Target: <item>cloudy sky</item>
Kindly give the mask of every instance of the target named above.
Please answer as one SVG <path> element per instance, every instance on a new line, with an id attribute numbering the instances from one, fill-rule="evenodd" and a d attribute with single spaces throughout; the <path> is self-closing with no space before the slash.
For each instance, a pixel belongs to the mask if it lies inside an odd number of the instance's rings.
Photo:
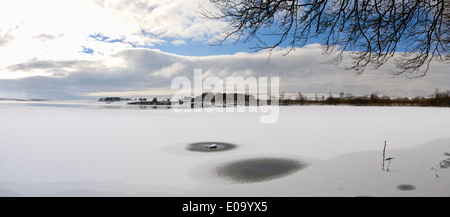
<path id="1" fill-rule="evenodd" d="M 376 71 L 369 70 L 360 76 L 355 76 L 351 72 L 344 70 L 345 62 L 338 66 L 326 64 L 333 56 L 322 55 L 319 44 L 311 44 L 303 48 L 298 48 L 287 56 L 283 56 L 283 50 L 275 51 L 270 57 L 266 51 L 257 52 L 249 48 L 253 44 L 227 43 L 220 47 L 210 45 L 227 24 L 222 22 L 203 19 L 199 13 L 199 5 L 210 9 L 209 0 L 34 0 L 0 0 L 0 98 L 81 99 L 96 98 L 109 96 L 150 97 L 160 95 L 169 96 L 175 92 L 170 88 L 173 79 L 178 76 L 192 77 L 195 69 L 202 69 L 205 76 L 216 76 L 224 79 L 229 76 L 280 77 L 281 91 L 311 93 L 336 93 L 343 92 L 361 95 L 377 92 L 384 94 L 403 96 L 428 96 L 437 88 L 444 90 L 450 89 L 450 78 L 447 65 L 434 63 L 427 76 L 419 79 L 410 79 L 403 76 L 394 77 L 387 72 L 389 65 L 384 69 Z"/>

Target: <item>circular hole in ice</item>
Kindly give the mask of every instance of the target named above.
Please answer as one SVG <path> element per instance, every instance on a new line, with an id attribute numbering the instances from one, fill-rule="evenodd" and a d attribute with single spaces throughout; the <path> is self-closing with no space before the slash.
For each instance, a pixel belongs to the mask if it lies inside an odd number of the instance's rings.
<path id="1" fill-rule="evenodd" d="M 417 188 L 413 185 L 409 184 L 402 184 L 398 186 L 397 185 L 397 189 L 401 191 L 412 191 L 416 189 Z"/>
<path id="2" fill-rule="evenodd" d="M 225 164 L 216 168 L 215 172 L 217 176 L 238 183 L 249 183 L 262 182 L 285 177 L 293 174 L 307 167 L 307 164 L 296 160 L 281 158 L 256 158 L 250 159 L 241 160 Z"/>
<path id="3" fill-rule="evenodd" d="M 198 143 L 193 143 L 188 145 L 187 150 L 191 151 L 200 152 L 216 152 L 227 151 L 236 148 L 237 146 L 233 144 L 220 142 L 202 142 Z"/>

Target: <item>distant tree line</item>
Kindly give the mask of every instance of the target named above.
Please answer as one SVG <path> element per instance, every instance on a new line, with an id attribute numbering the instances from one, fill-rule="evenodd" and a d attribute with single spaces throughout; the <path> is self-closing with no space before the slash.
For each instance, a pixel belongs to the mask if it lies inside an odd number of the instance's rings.
<path id="1" fill-rule="evenodd" d="M 129 105 L 154 105 L 152 106 L 161 105 L 171 105 L 170 99 L 167 99 L 167 101 L 158 101 L 158 100 L 156 97 L 152 99 L 154 100 L 148 101 L 147 98 L 138 98 L 139 102 L 131 102 L 127 104 Z"/>
<path id="2" fill-rule="evenodd" d="M 230 93 L 203 93 L 202 96 L 197 96 L 197 97 L 193 99 L 193 102 L 197 101 L 202 101 L 208 103 L 214 104 L 218 103 L 223 104 L 229 103 L 233 103 L 236 105 L 240 103 L 245 103 L 246 105 L 255 104 L 256 102 L 256 98 L 252 95 L 248 94 Z"/>
<path id="3" fill-rule="evenodd" d="M 334 96 L 330 93 L 328 97 L 323 96 L 319 97 L 318 95 L 312 98 L 308 98 L 300 93 L 295 99 L 287 99 L 280 93 L 280 105 L 342 105 L 365 106 L 407 106 L 430 107 L 450 107 L 450 92 L 449 90 L 442 92 L 437 88 L 432 96 L 425 98 L 426 97 L 404 98 L 393 98 L 386 96 L 379 96 L 378 93 L 374 93 L 369 96 L 355 96 L 341 92 L 338 97 Z"/>
<path id="4" fill-rule="evenodd" d="M 450 107 L 450 90 L 442 91 L 436 88 L 435 93 L 428 97 L 421 97 L 409 98 L 405 97 L 401 98 L 392 98 L 388 96 L 381 96 L 377 93 L 373 93 L 367 96 L 355 96 L 351 94 L 342 92 L 337 96 L 335 96 L 330 92 L 328 96 L 315 94 L 315 97 L 308 97 L 300 92 L 298 93 L 297 97 L 293 98 L 286 97 L 286 93 L 282 91 L 278 97 L 267 96 L 264 105 L 271 105 L 274 100 L 279 100 L 279 105 L 341 105 L 364 106 L 406 106 L 429 107 Z M 181 105 L 190 103 L 191 107 L 218 105 L 228 106 L 231 104 L 235 105 L 256 106 L 260 106 L 260 99 L 250 94 L 228 93 L 203 93 L 202 95 L 194 98 L 190 97 L 186 97 L 178 102 Z M 132 105 L 172 105 L 170 98 L 166 101 L 160 101 L 156 98 L 148 102 L 146 98 L 139 98 L 139 102 L 132 102 L 127 104 Z M 131 100 L 118 97 L 109 97 L 107 98 L 101 98 L 99 102 L 110 102 L 126 100 Z"/>
<path id="5" fill-rule="evenodd" d="M 279 99 L 279 105 L 285 106 L 292 105 L 341 105 L 364 106 L 406 106 L 429 107 L 450 107 L 450 90 L 441 92 L 438 88 L 433 92 L 435 93 L 428 97 L 423 97 L 419 96 L 414 98 L 401 97 L 393 98 L 385 95 L 381 96 L 376 92 L 366 96 L 355 96 L 349 93 L 340 92 L 339 96 L 335 96 L 330 92 L 328 96 L 315 94 L 315 97 L 308 97 L 299 92 L 296 98 L 288 98 L 286 92 L 281 92 L 279 97 L 268 96 L 270 100 L 264 105 L 271 105 L 273 100 Z M 257 97 L 248 94 L 226 93 L 203 93 L 202 95 L 194 98 L 189 97 L 185 99 L 181 99 L 179 102 L 181 105 L 185 103 L 190 103 L 192 107 L 197 106 L 222 105 L 230 105 L 230 103 L 235 105 L 256 106 L 260 106 L 260 101 Z"/>
<path id="6" fill-rule="evenodd" d="M 235 106 L 240 105 L 250 106 L 254 106 L 259 105 L 259 101 L 254 96 L 249 94 L 231 93 L 212 93 L 208 92 L 194 98 L 190 97 L 185 97 L 184 99 L 180 99 L 178 103 L 181 105 L 190 104 L 192 108 L 196 107 L 213 106 L 221 105 L 226 106 L 232 104 Z"/>

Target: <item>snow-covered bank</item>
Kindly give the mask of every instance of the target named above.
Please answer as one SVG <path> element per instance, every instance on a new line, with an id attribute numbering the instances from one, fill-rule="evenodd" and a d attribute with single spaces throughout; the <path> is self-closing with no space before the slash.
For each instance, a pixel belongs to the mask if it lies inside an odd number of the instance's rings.
<path id="1" fill-rule="evenodd" d="M 78 195 L 105 196 L 118 195 L 177 196 L 321 196 L 356 196 L 360 195 L 379 196 L 450 196 L 450 169 L 430 170 L 447 157 L 442 154 L 450 151 L 450 137 L 448 133 L 450 126 L 450 108 L 354 107 L 281 107 L 279 121 L 274 124 L 260 124 L 260 113 L 175 113 L 171 110 L 139 110 L 74 108 L 18 107 L 3 105 L 0 109 L 0 195 Z M 243 184 L 226 183 L 211 176 L 211 169 L 227 161 L 257 157 L 281 157 L 310 161 L 308 167 L 290 176 L 261 183 Z M 239 146 L 231 151 L 212 153 L 199 153 L 186 150 L 187 144 L 206 141 L 228 142 Z M 390 172 L 381 172 L 381 153 L 385 140 L 388 140 L 387 157 L 394 157 Z M 417 190 L 404 192 L 395 188 L 402 184 L 413 184 Z"/>

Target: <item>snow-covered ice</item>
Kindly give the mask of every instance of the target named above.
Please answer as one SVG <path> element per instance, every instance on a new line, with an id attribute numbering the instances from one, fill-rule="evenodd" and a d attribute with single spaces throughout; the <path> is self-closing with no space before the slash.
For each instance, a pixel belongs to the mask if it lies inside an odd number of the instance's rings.
<path id="1" fill-rule="evenodd" d="M 0 108 L 0 196 L 22 195 L 27 196 L 450 196 L 450 169 L 439 168 L 439 163 L 449 157 L 443 154 L 450 151 L 450 108 L 365 107 L 327 106 L 281 107 L 279 121 L 273 124 L 260 124 L 260 113 L 176 113 L 169 109 L 145 110 L 116 108 L 112 109 L 83 106 L 19 106 L 14 103 L 1 103 Z M 259 183 L 230 183 L 214 175 L 214 169 L 228 162 L 251 158 L 286 158 L 308 163 L 308 167 L 290 176 Z M 236 144 L 237 148 L 222 152 L 193 152 L 185 149 L 189 144 L 209 141 Z M 387 157 L 393 157 L 389 172 L 381 170 L 383 142 L 387 141 Z M 415 185 L 415 190 L 401 191 L 396 188 L 400 185 Z"/>

